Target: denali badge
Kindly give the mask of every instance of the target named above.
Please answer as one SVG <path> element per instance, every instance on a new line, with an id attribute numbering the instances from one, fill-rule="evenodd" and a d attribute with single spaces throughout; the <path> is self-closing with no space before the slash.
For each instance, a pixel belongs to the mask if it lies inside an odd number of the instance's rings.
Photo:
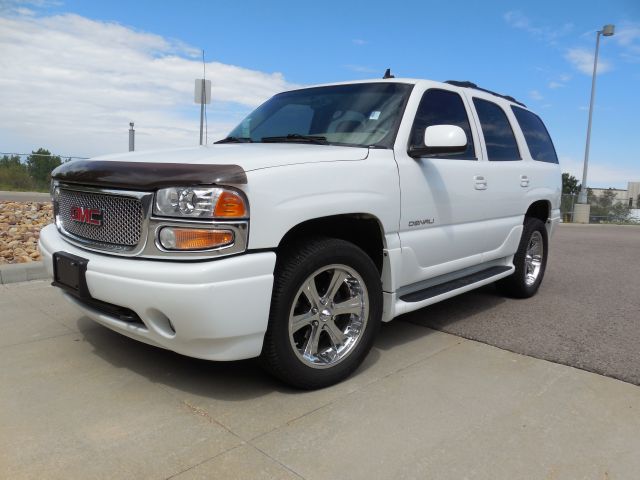
<path id="1" fill-rule="evenodd" d="M 411 221 L 408 224 L 409 227 L 421 226 L 422 225 L 428 224 L 432 224 L 436 221 L 432 218 L 431 219 L 427 219 Z"/>
<path id="2" fill-rule="evenodd" d="M 83 207 L 75 207 L 75 206 L 71 208 L 71 219 L 74 221 L 98 226 L 102 225 L 103 219 L 103 211 L 99 209 L 95 209 Z"/>

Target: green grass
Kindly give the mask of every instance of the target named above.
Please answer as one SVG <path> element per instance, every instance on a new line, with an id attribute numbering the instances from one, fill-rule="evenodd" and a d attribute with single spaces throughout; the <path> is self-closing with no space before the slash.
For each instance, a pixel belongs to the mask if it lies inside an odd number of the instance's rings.
<path id="1" fill-rule="evenodd" d="M 16 187 L 15 186 L 2 183 L 0 183 L 0 191 L 4 191 L 27 192 L 31 192 L 48 193 L 49 189 L 28 188 L 24 188 Z"/>

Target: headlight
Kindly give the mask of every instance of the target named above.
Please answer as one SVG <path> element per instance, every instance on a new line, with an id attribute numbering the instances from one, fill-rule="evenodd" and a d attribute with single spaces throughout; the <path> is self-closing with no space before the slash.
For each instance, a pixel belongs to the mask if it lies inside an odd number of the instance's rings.
<path id="1" fill-rule="evenodd" d="M 50 185 L 50 192 L 51 200 L 56 203 L 59 199 L 60 191 L 60 189 L 56 180 L 51 180 Z"/>
<path id="2" fill-rule="evenodd" d="M 248 206 L 242 195 L 234 191 L 216 187 L 175 187 L 158 190 L 155 197 L 154 214 L 173 217 L 235 219 L 248 217 Z"/>

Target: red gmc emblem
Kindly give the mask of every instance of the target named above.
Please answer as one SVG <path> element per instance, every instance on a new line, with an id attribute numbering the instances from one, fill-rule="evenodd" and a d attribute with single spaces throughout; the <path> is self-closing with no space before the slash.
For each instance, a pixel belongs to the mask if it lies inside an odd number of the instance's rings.
<path id="1" fill-rule="evenodd" d="M 103 219 L 103 214 L 102 210 L 98 209 L 94 209 L 85 207 L 75 207 L 75 206 L 71 208 L 71 219 L 74 221 L 98 226 L 102 225 Z"/>

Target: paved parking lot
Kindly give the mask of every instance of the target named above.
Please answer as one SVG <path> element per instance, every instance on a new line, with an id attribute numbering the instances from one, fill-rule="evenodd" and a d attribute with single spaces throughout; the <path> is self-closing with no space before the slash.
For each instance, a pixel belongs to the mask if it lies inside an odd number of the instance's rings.
<path id="1" fill-rule="evenodd" d="M 0 286 L 0 478 L 248 478 L 368 478 L 509 479 L 584 478 L 636 478 L 640 467 L 640 388 L 632 384 L 504 350 L 426 327 L 423 318 L 445 318 L 432 307 L 423 311 L 424 317 L 404 318 L 384 326 L 373 352 L 353 378 L 339 385 L 317 392 L 294 392 L 262 373 L 253 362 L 211 363 L 188 358 L 132 341 L 91 322 L 72 309 L 45 281 Z M 548 287 L 569 284 L 572 268 L 549 270 L 546 287 L 540 293 L 539 318 L 563 320 L 554 313 L 560 302 Z M 521 311 L 520 302 L 501 300 L 488 291 L 479 293 L 486 303 L 467 313 L 483 324 L 502 322 L 511 302 Z M 564 262 L 563 245 L 567 236 L 563 228 L 554 244 L 554 262 Z M 461 307 L 449 304 L 456 325 L 467 315 Z M 528 344 L 544 341 L 544 336 L 531 338 Z M 589 305 L 599 306 L 595 297 Z"/>
<path id="2" fill-rule="evenodd" d="M 503 298 L 492 285 L 405 316 L 404 320 L 475 340 L 512 351 L 576 367 L 640 385 L 640 226 L 594 225 L 561 225 L 551 241 L 549 262 L 545 278 L 538 295 L 530 299 L 517 301 Z"/>

